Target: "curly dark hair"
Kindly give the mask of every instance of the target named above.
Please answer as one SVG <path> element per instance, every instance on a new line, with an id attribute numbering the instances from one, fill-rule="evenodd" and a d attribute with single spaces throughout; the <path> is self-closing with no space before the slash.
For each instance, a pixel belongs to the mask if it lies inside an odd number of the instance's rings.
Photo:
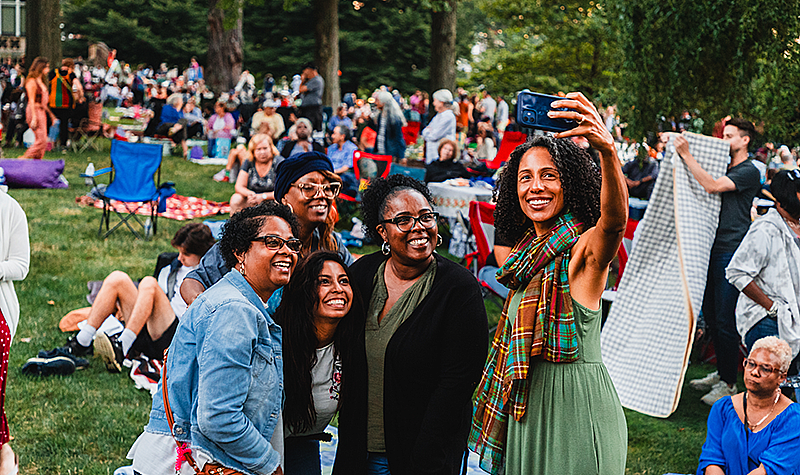
<path id="1" fill-rule="evenodd" d="M 190 223 L 180 228 L 171 241 L 171 245 L 176 248 L 182 247 L 186 253 L 193 254 L 202 257 L 213 245 L 215 241 L 210 229 L 205 224 L 199 223 Z"/>
<path id="2" fill-rule="evenodd" d="M 379 243 L 383 240 L 377 231 L 377 227 L 383 219 L 387 201 L 402 191 L 411 190 L 419 192 L 432 205 L 433 199 L 430 191 L 423 182 L 402 174 L 397 174 L 382 178 L 378 178 L 371 180 L 368 187 L 362 194 L 361 210 L 365 231 L 372 240 Z"/>
<path id="3" fill-rule="evenodd" d="M 800 192 L 800 173 L 796 170 L 781 170 L 775 174 L 772 180 L 770 190 L 782 208 L 792 217 L 796 219 L 800 216 L 800 200 L 798 200 L 797 193 Z"/>
<path id="4" fill-rule="evenodd" d="M 516 243 L 533 224 L 520 208 L 517 186 L 517 177 L 522 156 L 531 148 L 538 147 L 546 149 L 550 154 L 559 173 L 564 196 L 565 210 L 570 210 L 579 221 L 587 228 L 594 226 L 600 216 L 600 197 L 601 181 L 600 172 L 588 153 L 569 139 L 557 139 L 547 135 L 530 138 L 512 152 L 494 191 L 496 206 L 494 213 L 496 234 L 505 242 Z"/>
<path id="5" fill-rule="evenodd" d="M 283 219 L 290 225 L 292 233 L 295 237 L 299 235 L 299 222 L 288 206 L 272 201 L 265 201 L 257 205 L 246 208 L 232 215 L 223 228 L 223 233 L 219 243 L 219 250 L 227 266 L 233 268 L 238 262 L 236 255 L 246 253 L 252 244 L 252 239 L 257 236 L 267 217 L 273 216 Z"/>
<path id="6" fill-rule="evenodd" d="M 284 421 L 293 433 L 306 432 L 311 428 L 316 420 L 312 390 L 311 370 L 316 362 L 316 351 L 318 343 L 314 322 L 314 316 L 319 300 L 319 276 L 325 263 L 331 261 L 340 264 L 350 279 L 353 292 L 353 299 L 349 313 L 342 318 L 336 328 L 334 336 L 334 354 L 338 356 L 342 364 L 342 373 L 346 374 L 355 355 L 354 349 L 359 333 L 359 328 L 363 330 L 365 320 L 364 309 L 357 287 L 352 284 L 352 275 L 340 255 L 330 251 L 316 251 L 300 261 L 293 272 L 291 280 L 284 288 L 281 303 L 275 314 L 275 320 L 283 330 L 284 376 L 285 390 Z"/>

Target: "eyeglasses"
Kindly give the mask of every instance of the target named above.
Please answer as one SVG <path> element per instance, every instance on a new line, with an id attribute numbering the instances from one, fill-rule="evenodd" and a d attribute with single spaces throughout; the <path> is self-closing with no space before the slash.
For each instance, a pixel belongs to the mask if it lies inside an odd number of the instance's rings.
<path id="1" fill-rule="evenodd" d="M 324 197 L 330 199 L 335 197 L 338 195 L 341 188 L 341 183 L 318 184 L 312 183 L 295 183 L 291 185 L 298 188 L 306 199 L 312 199 L 316 197 L 321 190 Z"/>
<path id="2" fill-rule="evenodd" d="M 394 218 L 381 221 L 379 224 L 391 223 L 397 226 L 400 231 L 405 232 L 409 232 L 415 227 L 418 222 L 422 224 L 423 227 L 429 229 L 435 226 L 439 216 L 439 213 L 435 212 L 422 213 L 419 217 L 405 216 L 399 216 Z"/>
<path id="3" fill-rule="evenodd" d="M 781 371 L 768 365 L 760 365 L 749 359 L 746 359 L 744 362 L 745 368 L 749 371 L 751 371 L 757 367 L 758 367 L 760 373 L 765 374 L 780 373 Z"/>
<path id="4" fill-rule="evenodd" d="M 291 252 L 298 253 L 302 248 L 302 243 L 298 238 L 284 239 L 275 235 L 265 235 L 254 238 L 252 242 L 259 241 L 263 242 L 267 249 L 276 251 L 281 249 L 285 245 Z"/>

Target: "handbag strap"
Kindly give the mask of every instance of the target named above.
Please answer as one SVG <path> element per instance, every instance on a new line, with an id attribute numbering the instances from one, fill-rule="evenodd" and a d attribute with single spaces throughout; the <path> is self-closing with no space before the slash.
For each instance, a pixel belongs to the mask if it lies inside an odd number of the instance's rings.
<path id="1" fill-rule="evenodd" d="M 191 455 L 191 450 L 187 449 L 186 444 L 181 442 L 176 439 L 173 432 L 174 420 L 168 397 L 167 378 L 167 363 L 168 349 L 165 349 L 162 370 L 162 395 L 165 411 L 171 434 L 175 440 L 179 452 L 185 459 L 197 474 L 201 474 L 202 472 Z M 176 466 L 176 474 L 178 470 Z"/>

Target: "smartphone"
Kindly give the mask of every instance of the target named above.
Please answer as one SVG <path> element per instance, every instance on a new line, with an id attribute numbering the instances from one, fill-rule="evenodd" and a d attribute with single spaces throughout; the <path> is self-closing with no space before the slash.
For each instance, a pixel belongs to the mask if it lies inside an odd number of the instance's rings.
<path id="1" fill-rule="evenodd" d="M 564 119 L 556 119 L 548 117 L 547 113 L 551 110 L 568 111 L 572 109 L 564 108 L 551 109 L 551 102 L 566 99 L 561 97 L 533 92 L 526 89 L 519 93 L 517 97 L 516 114 L 516 119 L 518 124 L 523 127 L 553 132 L 560 132 L 574 128 L 578 125 L 577 121 Z"/>

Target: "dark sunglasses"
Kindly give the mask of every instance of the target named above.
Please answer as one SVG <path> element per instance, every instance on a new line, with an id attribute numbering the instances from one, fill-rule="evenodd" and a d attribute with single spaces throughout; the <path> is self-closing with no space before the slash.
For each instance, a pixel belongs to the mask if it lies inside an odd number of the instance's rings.
<path id="1" fill-rule="evenodd" d="M 302 242 L 296 238 L 284 239 L 275 235 L 265 235 L 254 238 L 252 242 L 259 241 L 263 242 L 267 249 L 276 251 L 281 249 L 285 245 L 292 253 L 298 253 L 302 248 Z"/>
<path id="2" fill-rule="evenodd" d="M 412 230 L 418 222 L 422 224 L 423 227 L 429 229 L 435 226 L 439 216 L 439 213 L 435 212 L 429 212 L 422 214 L 418 217 L 406 216 L 399 216 L 394 218 L 381 221 L 379 224 L 391 223 L 397 226 L 400 231 L 407 232 Z"/>

